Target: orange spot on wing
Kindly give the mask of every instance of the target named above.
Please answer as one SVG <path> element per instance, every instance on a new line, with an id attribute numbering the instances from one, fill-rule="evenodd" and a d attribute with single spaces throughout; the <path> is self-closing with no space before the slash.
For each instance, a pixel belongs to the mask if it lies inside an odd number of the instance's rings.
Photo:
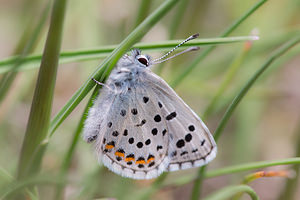
<path id="1" fill-rule="evenodd" d="M 137 163 L 135 164 L 146 164 L 145 160 L 139 160 L 135 162 Z"/>
<path id="2" fill-rule="evenodd" d="M 124 153 L 118 152 L 119 151 L 115 152 L 115 155 L 119 157 L 124 157 Z"/>
<path id="3" fill-rule="evenodd" d="M 152 157 L 148 159 L 147 161 L 148 165 L 150 162 L 155 160 L 154 157 Z"/>
<path id="4" fill-rule="evenodd" d="M 134 161 L 134 158 L 132 157 L 127 157 L 126 159 L 125 157 L 125 162 Z"/>
<path id="5" fill-rule="evenodd" d="M 105 147 L 106 149 L 110 149 L 114 148 L 114 145 L 108 145 L 108 143 Z"/>

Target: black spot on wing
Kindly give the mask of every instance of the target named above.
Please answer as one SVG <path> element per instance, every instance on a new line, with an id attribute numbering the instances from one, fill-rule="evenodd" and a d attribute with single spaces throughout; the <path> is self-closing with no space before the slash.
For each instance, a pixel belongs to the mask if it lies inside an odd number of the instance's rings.
<path id="1" fill-rule="evenodd" d="M 185 140 L 186 142 L 190 142 L 192 139 L 192 135 L 189 133 L 185 135 Z"/>
<path id="2" fill-rule="evenodd" d="M 173 112 L 168 115 L 167 114 L 166 120 L 171 120 L 177 116 L 177 113 L 175 111 Z"/>
<path id="3" fill-rule="evenodd" d="M 191 131 L 194 131 L 195 129 L 194 125 L 191 125 L 187 128 Z"/>
<path id="4" fill-rule="evenodd" d="M 149 97 L 144 96 L 143 98 L 143 102 L 146 103 L 149 101 Z"/>
<path id="5" fill-rule="evenodd" d="M 129 144 L 133 144 L 134 142 L 134 137 L 133 139 L 132 137 L 128 139 Z"/>
<path id="6" fill-rule="evenodd" d="M 137 109 L 135 108 L 134 107 L 131 111 L 131 112 L 133 115 L 137 115 L 138 113 Z"/>
<path id="7" fill-rule="evenodd" d="M 153 128 L 151 132 L 153 135 L 157 135 L 158 131 L 157 128 Z"/>
<path id="8" fill-rule="evenodd" d="M 161 117 L 158 113 L 156 116 L 155 114 L 154 121 L 156 122 L 160 122 L 161 121 Z"/>
<path id="9" fill-rule="evenodd" d="M 126 114 L 126 110 L 122 109 L 120 112 L 120 114 L 121 116 L 125 116 Z"/>
<path id="10" fill-rule="evenodd" d="M 181 139 L 177 141 L 176 145 L 178 148 L 182 148 L 185 144 L 185 141 L 182 139 Z"/>

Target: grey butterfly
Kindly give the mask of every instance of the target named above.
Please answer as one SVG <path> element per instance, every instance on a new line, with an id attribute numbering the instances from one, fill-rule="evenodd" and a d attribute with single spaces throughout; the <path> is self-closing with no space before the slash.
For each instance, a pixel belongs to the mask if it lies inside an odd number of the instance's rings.
<path id="1" fill-rule="evenodd" d="M 137 179 L 150 179 L 158 176 L 165 171 L 172 171 L 202 166 L 206 164 L 215 158 L 217 151 L 217 146 L 211 134 L 206 126 L 202 121 L 192 110 L 175 92 L 165 81 L 155 74 L 150 71 L 149 67 L 159 62 L 153 62 L 161 59 L 161 58 L 153 61 L 150 56 L 141 54 L 140 50 L 134 49 L 130 55 L 125 54 L 119 61 L 117 65 L 110 75 L 105 84 L 97 83 L 105 86 L 89 111 L 87 119 L 85 123 L 83 137 L 88 143 L 94 142 L 96 151 L 99 161 L 114 172 L 122 176 Z M 193 35 L 181 43 L 167 54 L 163 58 L 167 56 L 176 48 L 190 39 L 194 39 L 198 35 Z"/>

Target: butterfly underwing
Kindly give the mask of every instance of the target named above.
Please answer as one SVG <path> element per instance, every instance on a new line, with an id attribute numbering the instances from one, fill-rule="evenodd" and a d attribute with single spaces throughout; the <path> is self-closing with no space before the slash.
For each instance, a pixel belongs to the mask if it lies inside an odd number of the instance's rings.
<path id="1" fill-rule="evenodd" d="M 150 56 L 141 54 L 140 50 L 134 49 L 130 55 L 125 54 L 119 61 L 117 65 L 108 78 L 89 112 L 84 128 L 83 139 L 89 143 L 94 142 L 96 154 L 100 162 L 101 162 L 112 171 L 122 176 L 137 179 L 150 179 L 158 176 L 165 171 L 172 171 L 202 166 L 206 164 L 215 158 L 217 151 L 217 146 L 211 134 L 206 126 L 202 121 L 193 111 L 175 92 L 165 81 L 155 74 L 149 68 L 153 62 Z"/>

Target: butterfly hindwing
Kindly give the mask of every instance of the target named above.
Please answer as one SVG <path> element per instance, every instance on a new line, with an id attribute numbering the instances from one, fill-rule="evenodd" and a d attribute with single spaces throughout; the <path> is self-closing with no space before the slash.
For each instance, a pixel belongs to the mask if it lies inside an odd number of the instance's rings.
<path id="1" fill-rule="evenodd" d="M 106 116 L 101 124 L 101 128 L 96 143 L 96 152 L 106 166 L 114 172 L 127 177 L 138 179 L 154 178 L 164 171 L 167 166 L 168 161 L 167 150 L 168 138 L 162 133 L 167 127 L 166 122 L 161 119 L 161 112 L 158 105 L 154 103 L 149 95 L 147 94 L 142 85 L 138 85 L 132 87 L 129 93 L 124 93 L 118 94 L 114 97 L 114 101 L 107 110 L 107 113 L 102 113 Z M 103 94 L 100 98 L 106 98 Z"/>
<path id="2" fill-rule="evenodd" d="M 169 140 L 168 153 L 170 160 L 168 170 L 171 171 L 201 166 L 212 160 L 216 155 L 217 148 L 214 139 L 205 125 L 202 121 L 183 101 L 166 82 L 159 77 L 152 73 L 148 75 L 147 81 L 152 82 L 152 85 L 151 89 L 155 95 L 162 108 L 161 108 L 164 119 L 166 121 L 169 133 Z"/>

